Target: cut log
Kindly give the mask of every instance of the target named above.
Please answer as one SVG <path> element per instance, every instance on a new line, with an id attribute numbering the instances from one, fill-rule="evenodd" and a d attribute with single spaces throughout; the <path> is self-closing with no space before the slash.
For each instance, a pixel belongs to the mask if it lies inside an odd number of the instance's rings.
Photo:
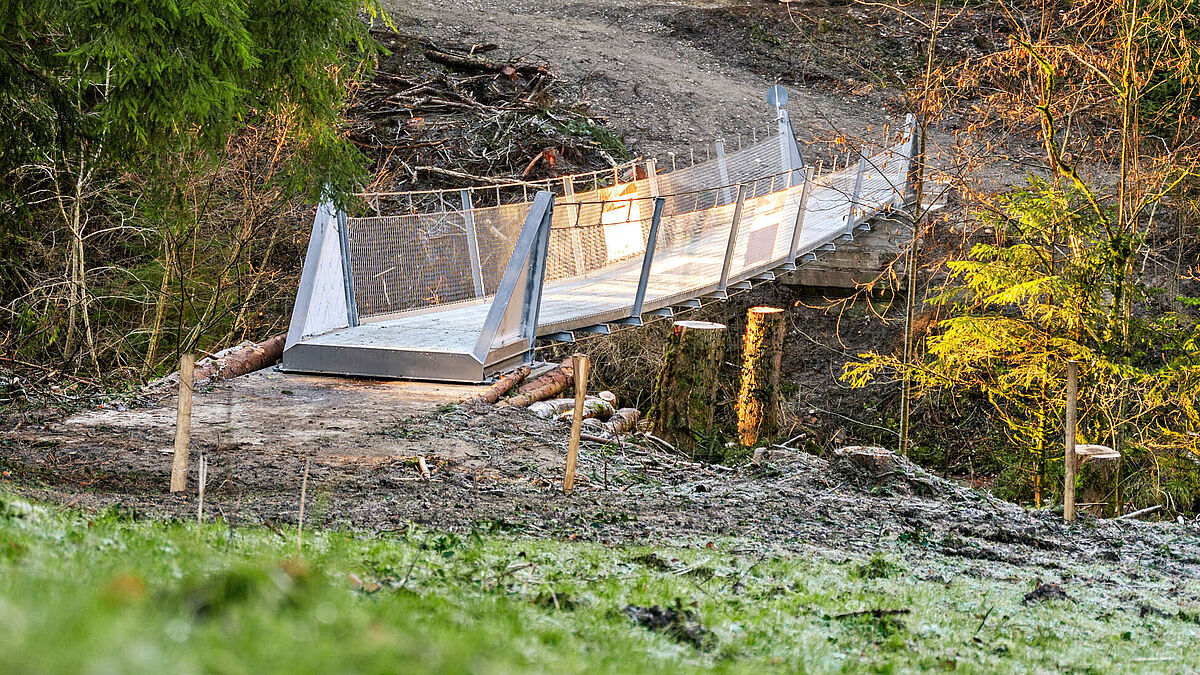
<path id="1" fill-rule="evenodd" d="M 464 399 L 463 404 L 494 404 L 502 398 L 507 392 L 520 383 L 528 376 L 530 369 L 529 365 L 524 365 L 503 375 L 499 379 L 477 395 Z"/>
<path id="2" fill-rule="evenodd" d="M 754 447 L 760 438 L 773 436 L 778 430 L 779 384 L 782 353 L 786 324 L 786 314 L 782 309 L 770 307 L 753 307 L 748 310 L 747 325 L 743 343 L 743 356 L 740 388 L 736 406 L 739 438 L 743 447 Z"/>
<path id="3" fill-rule="evenodd" d="M 676 447 L 685 450 L 692 450 L 696 445 L 696 439 L 709 433 L 713 425 L 715 396 L 719 369 L 723 360 L 725 325 L 702 321 L 676 321 L 674 325 L 653 397 L 651 416 L 654 433 Z"/>
<path id="4" fill-rule="evenodd" d="M 535 402 L 529 405 L 528 409 L 542 419 L 560 419 L 572 411 L 576 405 L 574 399 L 562 398 L 558 398 Z M 610 403 L 598 397 L 588 396 L 585 401 L 584 410 L 584 418 L 594 418 L 598 417 L 605 420 L 615 412 L 616 408 Z"/>
<path id="5" fill-rule="evenodd" d="M 1087 444 L 1077 444 L 1075 448 L 1076 466 L 1076 479 L 1079 490 L 1079 502 L 1086 505 L 1079 508 L 1089 510 L 1099 516 L 1116 516 L 1119 508 L 1118 484 L 1121 464 L 1121 454 L 1115 450 L 1106 446 Z"/>
<path id="6" fill-rule="evenodd" d="M 526 407 L 535 402 L 551 398 L 564 391 L 572 385 L 574 374 L 570 358 L 548 372 L 521 385 L 518 390 L 518 394 L 499 403 L 499 406 Z"/>
<path id="7" fill-rule="evenodd" d="M 542 419 L 553 419 L 564 413 L 573 409 L 575 400 L 566 398 L 556 398 L 547 400 L 534 402 L 528 406 L 528 409 Z"/>
<path id="8" fill-rule="evenodd" d="M 632 432 L 641 418 L 640 411 L 634 408 L 623 408 L 616 411 L 606 423 L 594 418 L 583 420 L 582 428 L 594 437 L 617 441 L 619 436 Z"/>
<path id="9" fill-rule="evenodd" d="M 627 434 L 633 431 L 641 417 L 640 411 L 635 408 L 621 408 L 615 412 L 603 426 L 605 432 L 615 435 Z"/>
<path id="10" fill-rule="evenodd" d="M 196 362 L 193 374 L 194 385 L 216 382 L 236 377 L 265 368 L 277 362 L 281 358 L 287 334 L 279 334 L 259 343 L 245 342 L 215 353 Z M 177 386 L 180 380 L 179 372 L 177 371 L 147 385 L 146 392 L 153 392 Z"/>
<path id="11" fill-rule="evenodd" d="M 616 410 L 612 405 L 605 401 L 596 397 L 587 397 L 582 407 L 584 419 L 594 419 L 607 420 L 615 414 Z M 574 402 L 569 409 L 561 412 L 555 417 L 560 421 L 568 420 L 572 418 L 574 411 Z M 534 408 L 531 404 L 530 409 Z"/>
<path id="12" fill-rule="evenodd" d="M 431 47 L 425 51 L 425 56 L 430 60 L 460 70 L 473 70 L 497 73 L 511 77 L 518 73 L 530 77 L 537 75 L 550 75 L 549 70 L 543 66 L 524 64 L 497 63 L 485 59 L 451 54 Z"/>

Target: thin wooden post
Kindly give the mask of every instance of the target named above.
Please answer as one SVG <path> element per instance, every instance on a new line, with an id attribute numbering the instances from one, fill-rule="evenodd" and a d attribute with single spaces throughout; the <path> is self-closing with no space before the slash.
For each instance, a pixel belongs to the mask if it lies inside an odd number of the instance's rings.
<path id="1" fill-rule="evenodd" d="M 1066 402 L 1065 439 L 1064 496 L 1064 520 L 1071 524 L 1075 519 L 1076 447 L 1078 380 L 1078 362 L 1071 359 L 1068 364 Z"/>
<path id="2" fill-rule="evenodd" d="M 176 431 L 174 445 L 174 455 L 170 483 L 170 492 L 179 492 L 185 490 L 190 442 L 190 429 L 193 393 L 194 389 L 194 355 L 191 353 L 181 354 L 179 368 L 179 388 Z"/>
<path id="3" fill-rule="evenodd" d="M 566 465 L 563 488 L 565 494 L 570 494 L 573 488 L 584 408 L 589 365 L 589 356 L 577 353 L 572 356 L 574 375 L 575 397 L 572 426 Z"/>
<path id="4" fill-rule="evenodd" d="M 199 460 L 198 473 L 198 513 L 197 520 L 198 526 L 203 524 L 203 520 L 204 500 L 206 488 L 208 470 L 206 454 L 201 453 Z"/>
<path id="5" fill-rule="evenodd" d="M 306 458 L 302 482 L 298 514 L 297 543 L 297 556 L 301 555 L 302 551 L 302 536 L 304 516 L 304 510 L 306 498 L 307 484 L 311 461 L 311 456 Z"/>

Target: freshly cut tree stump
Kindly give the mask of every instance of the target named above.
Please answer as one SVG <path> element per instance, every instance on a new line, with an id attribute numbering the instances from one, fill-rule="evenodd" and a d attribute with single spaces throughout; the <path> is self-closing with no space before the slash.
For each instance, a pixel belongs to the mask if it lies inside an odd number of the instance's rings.
<path id="1" fill-rule="evenodd" d="M 1079 489 L 1079 501 L 1082 509 L 1088 510 L 1099 516 L 1116 516 L 1119 503 L 1118 482 L 1121 463 L 1121 453 L 1106 446 L 1086 444 L 1079 444 L 1075 446 L 1076 466 L 1076 478 Z"/>
<path id="2" fill-rule="evenodd" d="M 724 356 L 724 338 L 726 326 L 718 323 L 699 321 L 676 321 L 667 349 L 653 397 L 651 417 L 655 434 L 680 449 L 691 449 L 695 447 L 695 438 L 707 433 L 713 425 L 715 397 L 719 368 Z"/>
<path id="3" fill-rule="evenodd" d="M 740 388 L 736 406 L 739 436 L 742 447 L 753 447 L 761 437 L 768 437 L 778 432 L 779 384 L 782 354 L 786 323 L 786 313 L 782 309 L 770 307 L 753 307 L 748 310 L 747 325 L 743 343 L 743 359 Z"/>
<path id="4" fill-rule="evenodd" d="M 527 377 L 530 372 L 530 367 L 525 364 L 516 369 L 503 375 L 494 383 L 478 394 L 464 400 L 463 404 L 495 404 L 502 396 Z"/>
<path id="5" fill-rule="evenodd" d="M 574 368 L 571 360 L 567 359 L 550 371 L 522 385 L 518 390 L 517 395 L 500 402 L 498 406 L 526 407 L 535 402 L 551 398 L 571 387 L 574 379 Z"/>

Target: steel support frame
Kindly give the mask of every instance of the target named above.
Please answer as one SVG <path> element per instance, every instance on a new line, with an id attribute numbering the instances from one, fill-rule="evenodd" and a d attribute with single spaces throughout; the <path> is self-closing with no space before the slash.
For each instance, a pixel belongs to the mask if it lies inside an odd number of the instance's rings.
<path id="1" fill-rule="evenodd" d="M 732 201 L 734 196 L 731 190 L 729 173 L 724 141 L 723 139 L 717 139 L 714 143 L 715 152 L 717 160 L 719 178 L 722 186 L 721 190 L 723 203 L 728 203 Z"/>
<path id="2" fill-rule="evenodd" d="M 347 311 L 347 325 L 352 328 L 359 326 L 359 317 L 356 304 L 348 234 L 348 223 L 346 213 L 339 207 L 336 211 L 336 218 L 342 262 L 343 278 Z"/>
<path id="3" fill-rule="evenodd" d="M 473 352 L 476 359 L 485 364 L 489 352 L 494 348 L 502 324 L 513 300 L 521 302 L 518 337 L 527 343 L 526 359 L 530 359 L 536 338 L 554 204 L 554 194 L 548 191 L 539 191 L 535 196 L 510 260 L 488 312 Z"/>
<path id="4" fill-rule="evenodd" d="M 638 284 L 630 314 L 630 319 L 640 319 L 646 294 L 656 246 L 656 242 L 662 213 L 665 201 L 663 197 L 655 196 L 652 219 L 646 242 L 644 254 Z"/>
<path id="5" fill-rule="evenodd" d="M 860 151 L 855 180 L 850 201 L 850 206 L 847 218 L 847 223 L 846 234 L 852 237 L 853 233 L 858 221 L 861 217 L 861 204 L 860 204 L 863 180 L 867 167 L 867 157 Z"/>
<path id="6" fill-rule="evenodd" d="M 791 263 L 795 261 L 798 255 L 803 233 L 803 227 L 807 211 L 807 207 L 815 172 L 814 167 L 808 166 L 803 170 L 803 177 L 804 183 L 802 189 L 793 231 L 789 253 L 787 260 Z"/>
<path id="7" fill-rule="evenodd" d="M 465 189 L 460 191 L 464 223 L 466 231 L 469 257 L 471 268 L 474 291 L 474 298 L 484 297 L 485 291 L 482 273 L 482 269 L 476 229 L 473 212 L 473 203 L 470 190 Z"/>
<path id="8" fill-rule="evenodd" d="M 732 220 L 726 251 L 724 257 L 721 275 L 717 288 L 718 293 L 726 293 L 728 288 L 728 280 L 739 231 L 747 190 L 745 183 L 738 185 L 737 199 Z"/>

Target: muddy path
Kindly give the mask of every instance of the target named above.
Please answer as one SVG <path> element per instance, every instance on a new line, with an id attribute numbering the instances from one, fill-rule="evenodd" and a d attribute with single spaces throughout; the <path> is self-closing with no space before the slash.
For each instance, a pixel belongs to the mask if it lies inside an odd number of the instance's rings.
<path id="1" fill-rule="evenodd" d="M 750 140 L 755 129 L 762 135 L 774 119 L 765 99 L 766 88 L 781 81 L 790 87 L 789 107 L 800 138 L 819 138 L 844 133 L 861 134 L 903 117 L 901 96 L 897 91 L 875 88 L 852 96 L 841 76 L 834 87 L 801 86 L 792 51 L 802 51 L 802 44 L 789 44 L 798 32 L 779 3 L 702 0 L 694 2 L 650 3 L 627 0 L 558 1 L 554 0 L 473 0 L 451 3 L 428 0 L 408 0 L 388 4 L 399 29 L 453 44 L 496 44 L 501 56 L 549 63 L 563 79 L 576 81 L 594 110 L 625 137 L 632 152 L 662 159 L 673 151 L 681 162 L 694 150 L 701 157 L 714 138 Z M 820 10 L 845 15 L 845 6 Z"/>

